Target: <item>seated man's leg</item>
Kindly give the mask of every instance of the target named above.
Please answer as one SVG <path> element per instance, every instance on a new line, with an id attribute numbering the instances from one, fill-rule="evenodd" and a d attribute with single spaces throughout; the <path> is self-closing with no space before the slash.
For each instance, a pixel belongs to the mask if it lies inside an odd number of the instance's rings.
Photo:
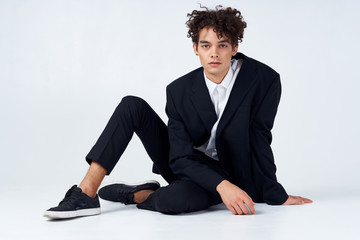
<path id="1" fill-rule="evenodd" d="M 132 137 L 134 132 L 136 133 L 142 142 L 148 154 L 166 181 L 169 182 L 175 181 L 176 177 L 171 171 L 168 163 L 169 151 L 169 143 L 167 130 L 167 126 L 149 105 L 143 99 L 132 96 L 128 96 L 123 98 L 110 119 L 107 125 L 94 146 L 86 157 L 86 160 L 90 163 L 94 160 L 98 162 L 106 171 L 108 176 L 125 150 Z"/>
<path id="2" fill-rule="evenodd" d="M 84 193 L 90 197 L 92 198 L 96 197 L 96 193 L 102 181 L 106 174 L 106 170 L 97 162 L 96 161 L 92 161 L 90 166 L 86 175 L 82 181 L 79 185 L 79 187 L 82 191 Z"/>
<path id="3" fill-rule="evenodd" d="M 44 215 L 49 217 L 58 218 L 65 218 L 89 215 L 100 214 L 100 206 L 96 192 L 105 175 L 110 173 L 115 166 L 131 139 L 135 131 L 138 134 L 147 151 L 164 178 L 170 183 L 177 178 L 171 171 L 168 165 L 168 157 L 169 145 L 167 131 L 167 127 L 160 118 L 145 101 L 137 97 L 128 96 L 122 99 L 96 143 L 87 156 L 86 159 L 91 165 L 85 177 L 78 187 L 74 186 L 68 191 L 65 197 L 58 207 L 52 208 L 46 211 Z M 84 205 L 79 208 L 76 204 Z M 84 202 L 92 206 L 85 206 Z"/>
<path id="4" fill-rule="evenodd" d="M 141 203 L 136 206 L 141 209 L 156 211 L 168 214 L 176 214 L 181 213 L 192 212 L 202 210 L 207 208 L 211 206 L 222 202 L 220 196 L 216 196 L 209 192 L 208 192 L 195 183 L 191 181 L 185 180 L 176 180 L 167 186 L 160 188 L 150 195 L 149 195 L 147 199 Z"/>

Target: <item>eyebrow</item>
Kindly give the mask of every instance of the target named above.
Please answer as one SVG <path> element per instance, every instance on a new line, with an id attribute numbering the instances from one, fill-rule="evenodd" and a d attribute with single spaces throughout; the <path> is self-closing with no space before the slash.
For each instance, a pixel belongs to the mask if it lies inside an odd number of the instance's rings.
<path id="1" fill-rule="evenodd" d="M 229 43 L 230 44 L 229 40 L 222 40 L 217 43 Z M 202 40 L 198 41 L 202 44 L 207 43 L 211 43 L 208 41 Z"/>

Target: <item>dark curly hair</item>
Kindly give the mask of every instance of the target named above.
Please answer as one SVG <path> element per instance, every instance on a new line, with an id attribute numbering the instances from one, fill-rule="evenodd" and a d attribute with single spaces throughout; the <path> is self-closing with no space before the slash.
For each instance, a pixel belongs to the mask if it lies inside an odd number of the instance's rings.
<path id="1" fill-rule="evenodd" d="M 206 7 L 200 6 L 200 7 L 206 9 L 201 11 L 195 10 L 187 14 L 188 20 L 186 24 L 189 29 L 187 37 L 191 38 L 194 43 L 198 44 L 199 38 L 199 34 L 200 30 L 206 27 L 212 27 L 217 34 L 219 38 L 225 36 L 229 39 L 232 46 L 233 47 L 237 46 L 239 41 L 242 42 L 244 31 L 247 25 L 243 18 L 240 11 L 234 8 L 229 8 L 223 9 L 221 5 L 216 6 L 216 10 L 210 10 Z"/>

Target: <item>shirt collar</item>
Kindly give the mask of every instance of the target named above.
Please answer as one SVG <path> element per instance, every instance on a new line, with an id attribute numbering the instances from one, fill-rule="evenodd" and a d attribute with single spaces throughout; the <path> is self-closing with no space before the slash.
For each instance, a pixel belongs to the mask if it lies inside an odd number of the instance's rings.
<path id="1" fill-rule="evenodd" d="M 228 73 L 226 75 L 222 82 L 219 84 L 217 84 L 213 82 L 206 77 L 205 71 L 203 72 L 206 84 L 210 93 L 211 94 L 212 94 L 217 86 L 220 85 L 226 89 L 228 88 L 229 84 L 230 84 L 237 66 L 237 62 L 239 62 L 235 59 L 232 59 L 231 62 Z"/>

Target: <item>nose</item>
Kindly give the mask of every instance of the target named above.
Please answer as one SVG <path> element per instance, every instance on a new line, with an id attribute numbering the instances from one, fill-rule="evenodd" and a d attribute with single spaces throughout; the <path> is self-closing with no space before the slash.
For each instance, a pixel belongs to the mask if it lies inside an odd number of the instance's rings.
<path id="1" fill-rule="evenodd" d="M 213 46 L 211 50 L 211 58 L 218 58 L 218 56 L 217 47 L 215 46 Z"/>

